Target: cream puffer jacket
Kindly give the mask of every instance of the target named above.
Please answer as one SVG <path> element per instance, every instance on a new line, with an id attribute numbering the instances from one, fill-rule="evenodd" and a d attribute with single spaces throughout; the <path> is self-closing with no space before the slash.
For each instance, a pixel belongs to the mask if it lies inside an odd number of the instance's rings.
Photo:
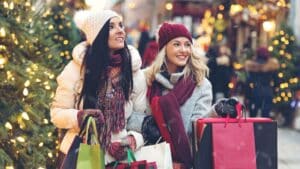
<path id="1" fill-rule="evenodd" d="M 68 129 L 61 143 L 60 149 L 63 153 L 67 153 L 74 138 L 78 133 L 80 129 L 79 128 L 77 120 L 77 115 L 78 109 L 75 108 L 79 100 L 79 97 L 82 86 L 83 81 L 83 77 L 80 73 L 81 66 L 82 60 L 86 50 L 87 42 L 82 42 L 74 48 L 72 54 L 74 59 L 69 62 L 61 73 L 57 78 L 58 85 L 54 99 L 52 104 L 50 113 L 51 115 L 51 121 L 56 127 L 64 129 Z M 141 65 L 141 59 L 139 54 L 137 50 L 133 47 L 129 45 L 129 49 L 132 57 L 133 87 L 133 91 L 128 102 L 126 102 L 125 107 L 125 115 L 126 121 L 131 116 L 132 112 L 144 112 L 146 108 L 146 93 L 147 87 L 144 75 L 140 69 Z M 143 136 L 139 133 L 134 131 L 128 131 L 124 128 L 121 132 L 112 134 L 112 141 L 117 141 L 129 135 L 133 135 L 135 137 L 137 146 L 138 148 L 144 144 Z M 106 164 L 115 160 L 107 153 L 105 153 L 105 160 Z M 80 107 L 82 110 L 82 101 Z"/>

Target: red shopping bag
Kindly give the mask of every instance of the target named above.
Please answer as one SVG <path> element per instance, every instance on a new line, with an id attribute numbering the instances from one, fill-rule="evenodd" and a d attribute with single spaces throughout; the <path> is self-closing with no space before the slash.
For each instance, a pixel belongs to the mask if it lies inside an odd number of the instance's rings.
<path id="1" fill-rule="evenodd" d="M 195 136 L 194 141 L 196 146 L 194 152 L 194 168 L 197 169 L 271 169 L 277 169 L 277 123 L 269 118 L 249 118 L 237 119 L 215 118 L 207 118 L 203 119 L 198 119 L 194 127 Z"/>
<path id="2" fill-rule="evenodd" d="M 255 148 L 253 128 L 253 123 L 229 123 L 227 124 L 217 123 L 212 125 L 212 136 L 213 158 L 213 163 L 214 169 L 256 169 L 256 163 Z"/>

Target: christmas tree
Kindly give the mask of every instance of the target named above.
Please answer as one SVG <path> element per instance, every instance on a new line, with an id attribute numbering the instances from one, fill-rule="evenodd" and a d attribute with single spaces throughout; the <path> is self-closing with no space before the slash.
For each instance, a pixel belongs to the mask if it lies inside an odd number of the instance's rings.
<path id="1" fill-rule="evenodd" d="M 78 41 L 80 35 L 75 33 L 76 28 L 73 27 L 71 22 L 72 14 L 65 2 L 61 1 L 54 3 L 57 6 L 49 6 L 43 1 L 28 0 L 24 1 L 18 0 L 13 0 L 9 1 L 1 1 L 0 6 L 0 76 L 1 80 L 0 85 L 0 168 L 53 168 L 58 144 L 55 127 L 50 122 L 49 113 L 49 109 L 56 87 L 56 77 L 70 57 L 70 53 L 74 43 Z"/>
<path id="2" fill-rule="evenodd" d="M 283 25 L 279 31 L 275 33 L 275 35 L 272 39 L 269 47 L 269 51 L 271 51 L 273 57 L 277 58 L 280 64 L 280 67 L 278 71 L 279 83 L 274 96 L 273 101 L 277 109 L 280 109 L 280 107 L 285 107 L 290 102 L 293 97 L 293 91 L 298 84 L 299 86 L 299 80 L 297 76 L 297 65 L 299 62 L 299 54 L 297 54 L 295 38 L 291 29 L 287 25 Z"/>

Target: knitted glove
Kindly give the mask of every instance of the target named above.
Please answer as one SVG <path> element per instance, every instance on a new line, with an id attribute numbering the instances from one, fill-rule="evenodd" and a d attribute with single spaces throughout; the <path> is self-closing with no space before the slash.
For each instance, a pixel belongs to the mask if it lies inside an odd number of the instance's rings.
<path id="1" fill-rule="evenodd" d="M 108 150 L 108 153 L 117 160 L 120 160 L 118 161 L 125 159 L 127 154 L 126 152 L 126 148 L 128 147 L 132 150 L 134 151 L 136 148 L 136 143 L 135 138 L 131 135 L 128 136 L 120 140 L 122 141 L 119 142 L 115 142 L 111 143 L 107 150 Z"/>
<path id="2" fill-rule="evenodd" d="M 104 117 L 101 110 L 97 109 L 85 109 L 83 110 L 79 110 L 77 114 L 78 126 L 81 127 L 83 122 L 84 118 L 89 115 L 95 118 L 96 123 L 97 127 L 98 128 L 99 128 L 103 125 L 105 120 L 104 121 Z"/>
<path id="3" fill-rule="evenodd" d="M 239 102 L 234 98 L 230 98 L 228 99 L 223 99 L 218 101 L 214 106 L 214 108 L 216 112 L 218 115 L 219 116 L 223 117 L 227 117 L 228 114 L 231 118 L 233 118 L 237 117 L 237 113 L 236 106 Z"/>
<path id="4" fill-rule="evenodd" d="M 126 146 L 122 146 L 121 142 L 115 142 L 111 143 L 107 149 L 108 153 L 117 160 L 119 161 L 125 159 L 127 154 L 126 151 Z"/>
<path id="5" fill-rule="evenodd" d="M 152 115 L 149 115 L 145 117 L 142 124 L 142 133 L 143 137 L 147 142 L 148 145 L 151 145 L 156 143 L 157 141 L 161 136 L 159 129 L 155 121 L 155 120 Z"/>

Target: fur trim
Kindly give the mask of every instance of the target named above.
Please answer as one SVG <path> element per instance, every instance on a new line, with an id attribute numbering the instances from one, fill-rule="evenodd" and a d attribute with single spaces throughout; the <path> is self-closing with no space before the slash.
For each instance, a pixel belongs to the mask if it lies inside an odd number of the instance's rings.
<path id="1" fill-rule="evenodd" d="M 279 69 L 279 63 L 277 59 L 276 58 L 273 58 L 269 59 L 266 63 L 262 64 L 258 63 L 253 60 L 247 60 L 245 63 L 245 69 L 246 71 L 259 72 L 267 72 L 274 71 L 278 69 Z"/>

